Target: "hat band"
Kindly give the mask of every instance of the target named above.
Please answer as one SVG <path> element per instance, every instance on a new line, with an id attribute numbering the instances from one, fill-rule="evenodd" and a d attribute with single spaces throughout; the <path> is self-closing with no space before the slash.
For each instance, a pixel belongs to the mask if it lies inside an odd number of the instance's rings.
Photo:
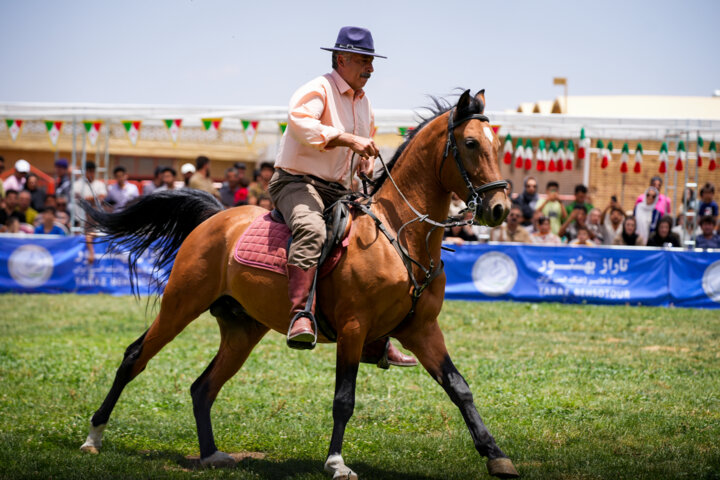
<path id="1" fill-rule="evenodd" d="M 374 49 L 371 49 L 357 46 L 350 44 L 340 44 L 336 43 L 334 48 L 340 48 L 350 50 L 357 50 L 363 52 L 365 52 L 374 53 Z"/>

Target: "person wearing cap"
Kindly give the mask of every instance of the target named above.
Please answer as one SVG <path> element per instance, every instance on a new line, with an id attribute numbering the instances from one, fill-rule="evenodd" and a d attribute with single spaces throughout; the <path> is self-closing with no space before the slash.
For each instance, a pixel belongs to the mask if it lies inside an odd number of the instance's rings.
<path id="1" fill-rule="evenodd" d="M 72 185 L 70 177 L 68 173 L 68 161 L 64 157 L 55 161 L 54 165 L 56 174 L 55 179 L 55 194 L 57 198 L 64 197 L 69 201 L 72 188 Z"/>
<path id="2" fill-rule="evenodd" d="M 189 183 L 190 179 L 195 172 L 196 171 L 195 166 L 194 166 L 190 163 L 186 163 L 181 166 L 181 173 L 184 179 L 185 187 L 189 186 Z"/>
<path id="3" fill-rule="evenodd" d="M 210 161 L 208 157 L 204 156 L 198 156 L 196 159 L 196 168 L 195 172 L 191 177 L 188 183 L 188 187 L 208 192 L 220 200 L 220 196 L 218 190 L 214 187 L 213 182 L 210 176 Z"/>
<path id="4" fill-rule="evenodd" d="M 13 175 L 10 176 L 3 182 L 4 190 L 15 190 L 19 192 L 23 190 L 26 182 L 26 177 L 30 170 L 30 165 L 25 159 L 21 159 L 15 162 Z"/>
<path id="5" fill-rule="evenodd" d="M 108 194 L 106 200 L 112 207 L 114 212 L 118 212 L 125 208 L 126 204 L 139 196 L 139 190 L 135 184 L 128 182 L 128 177 L 126 167 L 119 165 L 114 168 L 113 172 L 116 182 L 108 187 Z"/>
<path id="6" fill-rule="evenodd" d="M 293 239 L 289 249 L 287 268 L 291 326 L 287 336 L 291 347 L 308 348 L 314 340 L 313 322 L 304 311 L 326 233 L 322 210 L 347 193 L 354 171 L 351 172 L 353 153 L 356 157 L 354 164 L 359 171 L 371 177 L 373 164 L 370 159 L 380 154 L 372 138 L 374 127 L 374 117 L 370 103 L 363 89 L 374 72 L 373 61 L 375 57 L 387 58 L 376 53 L 371 32 L 365 28 L 350 26 L 340 28 L 334 47 L 321 49 L 332 52 L 332 71 L 314 79 L 299 88 L 290 99 L 287 127 L 282 137 L 269 186 L 269 192 L 276 207 L 282 214 L 292 233 Z M 399 366 L 412 366 L 417 364 L 416 359 L 403 354 L 392 345 L 381 339 L 366 346 L 362 356 L 369 358 L 387 347 L 388 363 Z M 314 305 L 310 305 L 310 312 L 314 312 Z"/>

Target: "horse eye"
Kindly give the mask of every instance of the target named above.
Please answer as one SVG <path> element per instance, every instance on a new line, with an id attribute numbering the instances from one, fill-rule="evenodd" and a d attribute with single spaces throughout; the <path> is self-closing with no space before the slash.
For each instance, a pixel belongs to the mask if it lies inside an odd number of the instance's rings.
<path id="1" fill-rule="evenodd" d="M 466 148 L 470 149 L 474 149 L 478 147 L 479 146 L 479 142 L 475 139 L 473 138 L 469 138 L 465 140 L 465 144 Z"/>

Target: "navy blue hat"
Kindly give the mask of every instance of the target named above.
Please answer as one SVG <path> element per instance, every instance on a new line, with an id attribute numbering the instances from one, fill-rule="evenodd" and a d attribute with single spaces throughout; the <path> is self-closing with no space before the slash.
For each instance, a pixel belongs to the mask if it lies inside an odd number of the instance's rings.
<path id="1" fill-rule="evenodd" d="M 335 46 L 331 48 L 320 47 L 321 49 L 329 51 L 335 51 L 355 53 L 373 56 L 375 57 L 388 58 L 375 53 L 373 39 L 370 31 L 361 27 L 345 26 L 340 29 Z"/>
<path id="2" fill-rule="evenodd" d="M 55 161 L 54 164 L 56 167 L 67 168 L 68 168 L 68 162 L 66 159 L 62 158 Z"/>

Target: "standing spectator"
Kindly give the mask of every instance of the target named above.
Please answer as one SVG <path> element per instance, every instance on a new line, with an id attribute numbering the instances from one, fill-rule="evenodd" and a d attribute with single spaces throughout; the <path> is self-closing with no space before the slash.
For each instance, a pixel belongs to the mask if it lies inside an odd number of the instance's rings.
<path id="1" fill-rule="evenodd" d="M 575 199 L 566 206 L 566 210 L 567 214 L 571 214 L 574 209 L 578 206 L 583 207 L 588 214 L 593 207 L 594 209 L 593 205 L 588 202 L 587 195 L 588 190 L 586 186 L 582 184 L 577 184 L 574 191 Z"/>
<path id="2" fill-rule="evenodd" d="M 108 194 L 106 200 L 112 206 L 115 213 L 125 208 L 126 204 L 139 196 L 139 191 L 137 186 L 127 181 L 128 177 L 126 169 L 122 166 L 117 166 L 113 171 L 116 183 L 108 187 Z"/>
<path id="3" fill-rule="evenodd" d="M 96 164 L 90 160 L 85 163 L 85 178 L 78 180 L 73 186 L 73 192 L 77 198 L 83 199 L 89 202 L 94 202 L 96 199 L 101 202 L 104 201 L 107 196 L 107 189 L 105 183 L 96 178 Z"/>
<path id="4" fill-rule="evenodd" d="M 558 236 L 551 231 L 551 219 L 545 216 L 541 216 L 538 220 L 538 232 L 536 232 L 531 235 L 532 243 L 542 245 L 562 245 L 562 241 L 559 236 Z"/>
<path id="5" fill-rule="evenodd" d="M 696 237 L 696 248 L 713 248 L 715 249 L 720 248 L 720 235 L 714 232 L 715 222 L 711 216 L 707 215 L 701 218 L 700 222 L 701 234 Z"/>
<path id="6" fill-rule="evenodd" d="M 196 168 L 190 163 L 186 163 L 181 166 L 181 174 L 183 177 L 185 187 L 189 187 L 189 181 L 196 171 Z"/>
<path id="7" fill-rule="evenodd" d="M 644 240 L 641 236 L 637 234 L 636 227 L 637 226 L 635 218 L 632 216 L 628 216 L 623 223 L 623 230 L 620 235 L 616 236 L 613 242 L 614 245 L 635 246 L 644 246 L 645 244 Z"/>
<path id="8" fill-rule="evenodd" d="M 596 245 L 600 245 L 604 244 L 604 228 L 602 224 L 602 215 L 601 211 L 597 208 L 593 208 L 590 212 L 588 216 L 587 227 L 590 234 L 592 240 Z"/>
<path id="9" fill-rule="evenodd" d="M 698 214 L 700 217 L 707 216 L 711 216 L 715 222 L 717 221 L 718 215 L 718 204 L 714 200 L 715 189 L 713 183 L 707 182 L 703 187 L 700 192 L 701 201 L 698 208 Z"/>
<path id="10" fill-rule="evenodd" d="M 657 224 L 656 232 L 650 237 L 646 246 L 659 247 L 671 246 L 677 248 L 681 247 L 680 239 L 676 234 L 671 231 L 673 222 L 671 216 L 662 216 Z"/>
<path id="11" fill-rule="evenodd" d="M 248 203 L 252 205 L 257 205 L 259 202 L 259 198 L 263 195 L 269 195 L 268 186 L 274 172 L 274 165 L 270 162 L 262 162 L 260 166 L 260 171 L 256 181 L 251 184 L 248 188 Z"/>
<path id="12" fill-rule="evenodd" d="M 27 177 L 25 188 L 31 195 L 31 205 L 36 211 L 40 211 L 44 208 L 45 200 L 47 194 L 45 188 L 39 185 L 39 180 L 37 175 L 31 172 Z"/>
<path id="13" fill-rule="evenodd" d="M 196 160 L 196 170 L 190 179 L 188 185 L 191 188 L 205 191 L 220 199 L 219 193 L 214 186 L 210 176 L 210 161 L 208 157 L 204 156 L 199 156 Z"/>
<path id="14" fill-rule="evenodd" d="M 42 211 L 42 223 L 35 228 L 34 233 L 37 234 L 44 234 L 65 235 L 65 232 L 62 228 L 55 224 L 56 219 L 55 216 L 56 211 L 53 207 L 48 207 Z"/>
<path id="15" fill-rule="evenodd" d="M 13 176 L 12 175 L 5 179 L 3 184 L 5 191 L 12 190 L 19 192 L 24 190 L 27 175 L 30 171 L 30 165 L 25 159 L 20 159 L 15 163 Z"/>
<path id="16" fill-rule="evenodd" d="M 605 209 L 602 214 L 603 236 L 603 241 L 605 245 L 612 245 L 614 240 L 622 231 L 625 214 L 618 204 L 615 196 L 613 196 L 609 205 Z"/>
<path id="17" fill-rule="evenodd" d="M 523 217 L 522 209 L 517 205 L 512 205 L 505 222 L 501 225 L 493 229 L 491 233 L 491 240 L 501 242 L 533 243 L 530 236 L 526 230 L 520 225 Z"/>
<path id="18" fill-rule="evenodd" d="M 587 212 L 584 204 L 577 204 L 561 227 L 558 235 L 562 237 L 566 237 L 569 242 L 577 237 L 577 231 L 579 227 L 587 228 L 586 219 L 587 221 Z"/>
<path id="19" fill-rule="evenodd" d="M 536 209 L 539 199 L 537 191 L 537 182 L 535 178 L 531 176 L 525 178 L 524 183 L 524 189 L 517 199 L 517 203 L 522 210 L 523 218 L 522 224 L 527 226 L 531 224 L 533 214 Z"/>
<path id="20" fill-rule="evenodd" d="M 555 181 L 548 181 L 546 188 L 546 198 L 539 204 L 538 209 L 549 219 L 552 233 L 557 235 L 568 214 L 567 213 L 559 199 L 559 184 Z"/>
<path id="21" fill-rule="evenodd" d="M 643 203 L 636 204 L 634 214 L 637 224 L 637 233 L 642 236 L 645 242 L 655 230 L 658 221 L 663 214 L 657 209 L 659 192 L 655 187 L 649 187 L 646 192 L 646 199 Z"/>
<path id="22" fill-rule="evenodd" d="M 157 166 L 154 172 L 153 178 L 151 182 L 143 186 L 142 195 L 148 195 L 154 193 L 157 189 L 163 185 L 163 181 L 162 176 L 164 169 L 170 167 Z"/>
<path id="23" fill-rule="evenodd" d="M 235 204 L 235 196 L 240 187 L 238 171 L 235 167 L 231 167 L 225 170 L 225 180 L 219 191 L 221 201 L 226 208 L 233 207 Z"/>
<path id="24" fill-rule="evenodd" d="M 591 240 L 591 233 L 587 226 L 578 226 L 576 238 L 569 242 L 568 245 L 573 246 L 585 246 L 592 247 L 597 246 L 595 242 Z"/>
<path id="25" fill-rule="evenodd" d="M 56 174 L 55 179 L 55 194 L 57 198 L 63 197 L 69 200 L 72 189 L 71 179 L 68 173 L 68 160 L 62 158 L 55 161 L 54 165 Z"/>
<path id="26" fill-rule="evenodd" d="M 671 203 L 670 198 L 660 193 L 662 188 L 663 182 L 662 178 L 658 176 L 653 176 L 650 181 L 650 187 L 653 187 L 658 192 L 657 205 L 657 209 L 660 211 L 661 215 L 671 215 Z M 646 194 L 642 194 L 637 198 L 636 202 L 636 206 L 646 201 Z"/>
<path id="27" fill-rule="evenodd" d="M 32 208 L 31 203 L 32 198 L 30 192 L 25 190 L 19 192 L 18 197 L 18 205 L 15 210 L 25 216 L 25 223 L 33 225 L 38 214 L 38 212 Z"/>
<path id="28" fill-rule="evenodd" d="M 167 190 L 175 190 L 176 171 L 171 167 L 167 166 L 161 168 L 159 176 L 161 183 L 158 187 L 153 190 L 153 193 L 159 192 Z"/>

